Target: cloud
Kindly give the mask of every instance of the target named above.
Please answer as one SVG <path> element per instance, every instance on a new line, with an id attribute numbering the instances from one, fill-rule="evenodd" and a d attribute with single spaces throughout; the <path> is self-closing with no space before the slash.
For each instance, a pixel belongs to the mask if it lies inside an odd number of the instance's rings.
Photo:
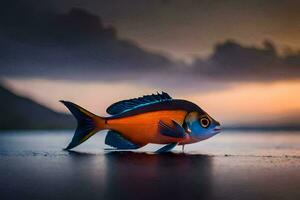
<path id="1" fill-rule="evenodd" d="M 214 52 L 209 58 L 204 60 L 198 58 L 193 64 L 194 74 L 197 74 L 224 81 L 270 81 L 292 79 L 300 79 L 300 52 L 290 52 L 289 54 L 282 56 L 278 55 L 275 45 L 270 41 L 263 41 L 263 48 L 243 46 L 232 40 L 229 40 L 221 44 L 216 45 Z"/>
<path id="2" fill-rule="evenodd" d="M 157 54 L 148 52 L 140 48 L 131 41 L 122 40 L 118 38 L 115 28 L 108 26 L 104 26 L 99 17 L 79 8 L 73 8 L 69 13 L 44 16 L 35 22 L 31 20 L 39 16 L 25 15 L 29 20 L 21 23 L 17 20 L 12 20 L 10 24 L 1 23 L 2 27 L 13 27 L 2 33 L 0 41 L 1 45 L 1 66 L 0 73 L 5 76 L 37 76 L 49 78 L 61 78 L 84 79 L 83 75 L 89 76 L 85 79 L 107 78 L 108 79 L 123 79 L 127 77 L 123 73 L 140 73 L 158 71 L 166 69 L 170 66 L 174 65 L 168 58 Z M 106 74 L 110 74 L 109 78 Z"/>
<path id="3" fill-rule="evenodd" d="M 65 79 L 115 81 L 129 81 L 151 85 L 181 87 L 206 82 L 225 82 L 248 81 L 270 81 L 300 78 L 300 52 L 291 52 L 284 56 L 279 56 L 275 46 L 271 41 L 265 41 L 262 47 L 253 47 L 243 46 L 236 42 L 231 40 L 216 45 L 214 51 L 208 59 L 197 59 L 191 65 L 183 62 L 174 62 L 165 55 L 148 51 L 140 47 L 132 41 L 120 39 L 114 26 L 104 25 L 100 17 L 80 8 L 73 8 L 68 13 L 43 12 L 32 5 L 22 4 L 11 4 L 7 3 L 6 12 L 1 13 L 4 17 L 0 18 L 0 54 L 0 77 L 19 77 L 23 78 L 34 77 L 52 79 Z"/>

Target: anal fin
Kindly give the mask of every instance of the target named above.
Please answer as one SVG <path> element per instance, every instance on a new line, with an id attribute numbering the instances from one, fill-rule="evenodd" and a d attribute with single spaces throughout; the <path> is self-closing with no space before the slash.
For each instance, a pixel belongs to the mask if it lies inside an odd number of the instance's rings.
<path id="1" fill-rule="evenodd" d="M 109 145 L 110 146 L 114 147 L 118 149 L 135 149 L 140 148 L 140 146 L 128 140 L 121 136 L 118 132 L 110 130 L 109 130 L 105 139 L 105 144 Z"/>

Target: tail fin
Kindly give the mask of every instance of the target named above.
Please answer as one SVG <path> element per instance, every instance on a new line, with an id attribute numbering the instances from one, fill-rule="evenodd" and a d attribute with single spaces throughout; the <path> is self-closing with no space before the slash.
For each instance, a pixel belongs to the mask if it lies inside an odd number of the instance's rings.
<path id="1" fill-rule="evenodd" d="M 72 149 L 85 141 L 93 135 L 100 130 L 104 129 L 104 124 L 105 120 L 99 116 L 95 115 L 79 106 L 71 102 L 65 101 L 59 101 L 62 103 L 67 107 L 77 120 L 77 128 L 71 142 L 70 143 L 65 149 L 66 150 Z"/>

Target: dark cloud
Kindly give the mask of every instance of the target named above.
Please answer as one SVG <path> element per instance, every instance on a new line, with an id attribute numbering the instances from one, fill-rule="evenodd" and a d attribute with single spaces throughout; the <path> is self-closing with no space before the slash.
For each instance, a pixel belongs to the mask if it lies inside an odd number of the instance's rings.
<path id="1" fill-rule="evenodd" d="M 192 54 L 206 56 L 212 52 L 212 48 L 217 41 L 224 41 L 229 38 L 233 38 L 246 44 L 254 44 L 256 45 L 267 37 L 275 42 L 281 51 L 286 45 L 295 49 L 299 48 L 299 28 L 300 14 L 299 9 L 300 5 L 300 1 L 296 0 L 275 1 L 273 0 L 259 0 L 243 1 L 239 0 L 221 1 L 197 0 L 171 0 L 167 1 L 157 0 L 81 0 L 51 0 L 58 10 L 66 12 L 72 6 L 79 6 L 88 10 L 93 13 L 100 15 L 105 23 L 109 23 L 115 26 L 122 37 L 130 38 L 147 48 L 158 49 L 170 52 L 174 55 L 183 58 L 190 58 Z"/>
<path id="2" fill-rule="evenodd" d="M 214 52 L 209 58 L 205 60 L 198 59 L 193 63 L 194 73 L 207 76 L 213 79 L 217 79 L 229 81 L 266 81 L 290 79 L 300 79 L 300 52 L 291 52 L 288 54 L 282 56 L 278 55 L 275 45 L 270 41 L 263 41 L 263 48 L 243 46 L 234 41 L 230 40 L 224 43 L 216 45 Z"/>
<path id="3" fill-rule="evenodd" d="M 59 79 L 102 80 L 107 81 L 111 80 L 130 81 L 142 80 L 148 84 L 161 84 L 178 85 L 195 83 L 203 81 L 264 81 L 290 79 L 298 79 L 300 75 L 300 52 L 291 52 L 284 56 L 279 56 L 275 46 L 271 41 L 265 41 L 262 48 L 243 46 L 236 42 L 230 41 L 216 45 L 213 55 L 206 59 L 197 59 L 191 64 L 186 64 L 182 62 L 174 62 L 164 55 L 147 51 L 137 45 L 132 41 L 120 39 L 115 28 L 104 24 L 98 16 L 80 8 L 74 8 L 66 13 L 60 13 L 52 12 L 51 9 L 37 8 L 27 3 L 13 4 L 7 3 L 6 7 L 0 9 L 2 15 L 0 22 L 0 76 L 5 77 L 40 77 L 52 79 Z"/>
<path id="4" fill-rule="evenodd" d="M 7 13 L 6 18 L 1 24 L 2 31 L 0 37 L 1 67 L 0 71 L 2 75 L 37 76 L 45 76 L 51 78 L 83 78 L 82 75 L 86 75 L 94 79 L 98 77 L 116 78 L 125 77 L 123 72 L 142 72 L 163 70 L 174 64 L 169 59 L 161 55 L 148 52 L 136 46 L 133 42 L 119 39 L 116 30 L 110 26 L 104 26 L 99 17 L 79 8 L 74 8 L 65 14 L 57 14 L 49 13 L 40 15 L 35 12 L 30 12 L 25 8 L 14 17 Z M 12 13 L 18 11 L 18 7 L 12 7 Z M 111 74 L 111 77 L 107 77 L 106 74 Z"/>

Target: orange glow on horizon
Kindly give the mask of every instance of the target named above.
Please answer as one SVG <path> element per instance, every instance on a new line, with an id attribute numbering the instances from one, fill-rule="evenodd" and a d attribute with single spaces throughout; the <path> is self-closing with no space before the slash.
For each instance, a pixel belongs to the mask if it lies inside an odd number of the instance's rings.
<path id="1" fill-rule="evenodd" d="M 173 94 L 174 98 L 186 99 L 196 103 L 216 119 L 224 124 L 230 124 L 265 123 L 284 116 L 294 115 L 300 119 L 300 81 L 283 81 L 285 82 L 267 83 L 235 83 L 232 87 L 222 90 L 218 90 L 203 94 L 199 93 L 188 95 Z M 134 98 L 140 95 L 154 93 L 156 89 L 141 85 L 139 86 L 127 83 L 119 83 L 115 84 L 111 83 L 88 82 L 81 82 L 51 81 L 48 80 L 34 79 L 32 80 L 6 80 L 6 83 L 17 92 L 26 96 L 29 96 L 35 100 L 56 110 L 67 112 L 63 106 L 57 101 L 63 99 L 73 101 L 90 111 L 100 115 L 108 115 L 105 113 L 106 107 L 117 101 L 130 98 Z"/>
<path id="2" fill-rule="evenodd" d="M 280 115 L 286 115 L 300 111 L 300 81 L 288 81 L 282 82 L 264 84 L 258 83 L 236 84 L 230 89 L 202 95 L 194 95 L 187 98 L 197 103 L 210 113 L 221 118 L 227 123 L 243 123 L 252 122 L 264 120 L 275 119 L 280 117 Z"/>

